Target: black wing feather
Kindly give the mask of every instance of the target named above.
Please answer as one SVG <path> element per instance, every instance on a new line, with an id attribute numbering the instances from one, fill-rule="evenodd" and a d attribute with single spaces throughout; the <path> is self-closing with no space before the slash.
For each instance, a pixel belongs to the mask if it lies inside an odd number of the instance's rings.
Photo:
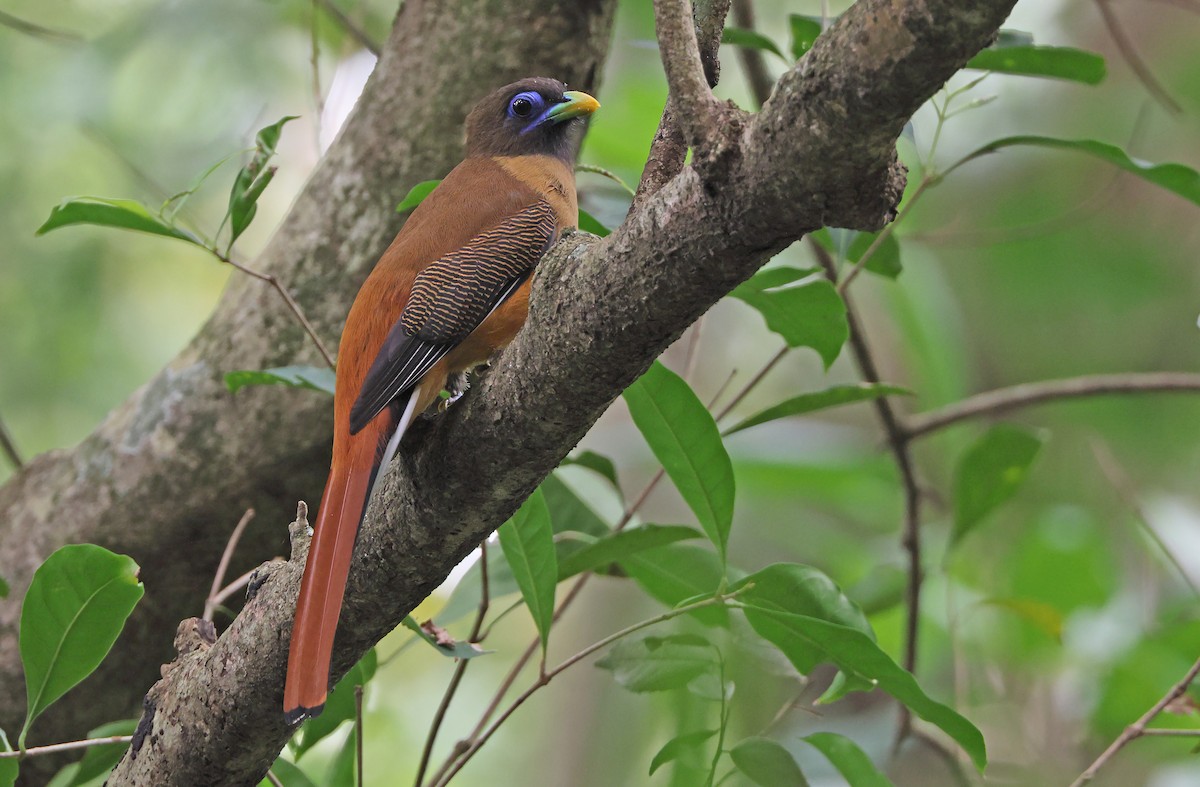
<path id="1" fill-rule="evenodd" d="M 476 237 L 464 247 L 430 264 L 414 281 L 409 303 L 388 335 L 375 358 L 350 413 L 350 434 L 356 434 L 395 399 L 406 394 L 436 363 L 447 355 L 530 277 L 536 264 L 557 236 L 555 213 L 548 203 L 541 200 Z"/>

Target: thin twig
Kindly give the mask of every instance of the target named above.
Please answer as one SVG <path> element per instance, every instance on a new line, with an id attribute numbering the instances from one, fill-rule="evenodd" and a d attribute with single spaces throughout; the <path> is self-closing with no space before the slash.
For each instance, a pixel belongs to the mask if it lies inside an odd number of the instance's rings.
<path id="1" fill-rule="evenodd" d="M 1200 737 L 1200 729 L 1182 729 L 1160 728 L 1143 729 L 1140 735 L 1145 736 L 1180 737 Z"/>
<path id="2" fill-rule="evenodd" d="M 433 787 L 444 787 L 507 719 L 531 696 L 568 668 L 619 640 L 636 632 L 698 609 L 719 604 L 724 604 L 746 588 L 742 588 L 734 593 L 719 595 L 677 608 L 627 627 L 596 642 L 568 658 L 552 669 L 544 671 L 533 684 L 514 700 L 485 732 L 474 740 L 445 775 L 433 783 Z"/>
<path id="3" fill-rule="evenodd" d="M 420 787 L 423 783 L 437 736 L 445 716 L 471 660 L 459 659 L 454 672 L 432 721 L 425 743 L 414 783 L 414 787 Z M 490 593 L 487 563 L 488 558 L 486 540 L 480 544 L 481 597 L 475 620 L 468 638 L 468 642 L 477 643 L 481 641 L 482 626 L 490 605 Z"/>
<path id="4" fill-rule="evenodd" d="M 1102 472 L 1134 516 L 1135 520 L 1154 544 L 1196 596 L 1200 598 L 1200 588 L 1154 528 L 1139 501 L 1135 488 L 1128 475 L 1121 466 L 1108 444 L 1097 438 L 1091 441 L 1092 452 Z"/>
<path id="5" fill-rule="evenodd" d="M 1179 392 L 1200 392 L 1200 374 L 1169 372 L 1080 376 L 1079 377 L 1023 384 L 979 394 L 942 408 L 909 417 L 906 422 L 906 431 L 910 439 L 919 437 L 971 418 L 996 415 L 1043 402 L 1111 394 Z"/>
<path id="6" fill-rule="evenodd" d="M 575 168 L 576 172 L 586 172 L 599 175 L 608 179 L 616 183 L 631 196 L 635 196 L 635 190 L 626 183 L 619 175 L 612 171 L 596 165 L 581 163 L 576 163 Z"/>
<path id="7" fill-rule="evenodd" d="M 107 737 L 87 739 L 41 746 L 6 752 L 0 752 L 0 759 L 21 759 L 25 757 L 51 754 L 103 745 L 128 743 L 132 740 L 132 736 L 111 736 Z"/>
<path id="8" fill-rule="evenodd" d="M 321 7 L 354 39 L 377 58 L 381 55 L 381 46 L 371 39 L 363 29 L 347 16 L 330 0 L 317 0 Z"/>
<path id="9" fill-rule="evenodd" d="M 14 469 L 18 471 L 24 468 L 24 462 L 14 440 L 8 430 L 2 418 L 0 418 L 0 447 Z"/>
<path id="10" fill-rule="evenodd" d="M 363 768 L 364 764 L 363 751 L 363 685 L 355 685 L 355 738 L 357 773 L 356 779 L 357 787 L 363 787 Z"/>
<path id="11" fill-rule="evenodd" d="M 202 619 L 212 622 L 215 608 L 218 602 L 216 598 L 221 589 L 227 569 L 235 549 L 246 527 L 255 515 L 254 509 L 248 508 L 238 522 L 228 540 L 218 565 L 203 612 Z"/>
<path id="12" fill-rule="evenodd" d="M 1162 106 L 1174 114 L 1182 113 L 1182 108 L 1169 94 L 1164 87 L 1155 77 L 1127 34 L 1109 5 L 1109 0 L 1095 0 L 1096 5 L 1113 40 L 1122 56 L 1146 89 Z"/>
<path id="13" fill-rule="evenodd" d="M 910 432 L 901 423 L 888 397 L 878 397 L 872 402 L 901 476 L 905 499 L 902 545 L 908 557 L 908 580 L 906 592 L 906 611 L 905 640 L 903 666 L 909 673 L 915 673 L 919 630 L 920 594 L 923 579 L 919 533 L 921 493 L 909 447 Z M 881 383 L 881 378 L 853 304 L 844 290 L 845 281 L 840 289 L 844 301 L 849 332 L 849 344 L 861 377 L 869 383 Z M 837 286 L 836 264 L 831 255 L 817 243 L 812 241 L 811 245 L 821 266 L 830 282 Z M 905 705 L 901 704 L 897 744 L 906 737 L 911 726 L 911 716 Z"/>
<path id="14" fill-rule="evenodd" d="M 214 606 L 214 610 L 219 607 L 231 596 L 248 585 L 258 569 L 256 568 L 248 571 L 231 582 L 217 593 L 210 599 Z M 283 558 L 278 556 L 269 561 L 275 563 L 285 562 Z"/>
<path id="15" fill-rule="evenodd" d="M 699 356 L 698 350 L 700 344 L 705 318 L 702 314 L 691 327 L 683 365 L 682 378 L 690 384 L 694 373 Z"/>
<path id="16" fill-rule="evenodd" d="M 0 26 L 7 27 L 27 35 L 58 43 L 79 43 L 84 41 L 83 37 L 75 33 L 54 29 L 33 23 L 0 10 Z"/>
<path id="17" fill-rule="evenodd" d="M 766 103 L 773 90 L 775 80 L 770 75 L 763 52 L 755 47 L 741 46 L 736 49 L 751 93 L 759 107 Z M 755 20 L 752 0 L 733 0 L 732 11 L 733 19 L 736 26 L 751 31 L 755 30 Z"/>
<path id="18" fill-rule="evenodd" d="M 330 368 L 335 369 L 336 365 L 333 357 L 326 348 L 298 304 L 281 284 L 274 275 L 261 273 L 246 266 L 221 253 L 211 247 L 209 251 L 220 260 L 232 266 L 238 270 L 270 285 L 277 291 L 304 329 Z"/>
<path id="19" fill-rule="evenodd" d="M 1138 737 L 1147 734 L 1146 725 L 1156 717 L 1172 702 L 1184 694 L 1200 672 L 1200 659 L 1198 659 L 1179 682 L 1172 687 L 1163 697 L 1140 718 L 1124 730 L 1118 738 L 1072 783 L 1071 787 L 1080 787 L 1095 777 L 1096 773 L 1125 745 Z"/>
<path id="20" fill-rule="evenodd" d="M 321 85 L 319 60 L 320 56 L 320 50 L 318 36 L 318 5 L 320 0 L 312 0 L 310 31 L 310 62 L 315 111 L 315 121 L 314 125 L 317 157 L 321 155 L 321 146 L 320 142 L 322 118 L 324 110 L 324 101 Z"/>
<path id="21" fill-rule="evenodd" d="M 849 285 L 864 268 L 876 252 L 894 231 L 897 225 L 908 215 L 912 208 L 929 187 L 939 181 L 927 173 L 923 178 L 896 217 L 882 229 L 859 259 L 847 272 L 841 283 L 837 285 L 838 293 L 844 297 Z"/>
<path id="22" fill-rule="evenodd" d="M 269 769 L 266 776 L 267 780 L 275 787 L 285 787 L 282 781 L 273 771 Z"/>

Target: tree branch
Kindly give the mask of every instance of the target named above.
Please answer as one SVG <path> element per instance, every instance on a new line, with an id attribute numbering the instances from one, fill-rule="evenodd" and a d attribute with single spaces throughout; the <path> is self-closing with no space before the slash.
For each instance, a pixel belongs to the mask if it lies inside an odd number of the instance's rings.
<path id="1" fill-rule="evenodd" d="M 818 42 L 797 67 L 786 73 L 761 114 L 754 117 L 723 107 L 709 162 L 722 177 L 703 180 L 687 167 L 631 213 L 623 225 L 602 242 L 579 233 L 567 237 L 542 261 L 534 281 L 529 322 L 488 375 L 443 417 L 419 423 L 409 432 L 359 535 L 333 662 L 338 677 L 423 598 L 542 481 L 618 394 L 703 312 L 805 231 L 825 224 L 875 230 L 893 214 L 904 180 L 893 149 L 907 117 L 994 35 L 1015 1 L 859 0 Z M 356 284 L 395 227 L 391 206 L 431 161 L 411 140 L 445 139 L 468 105 L 463 89 L 471 74 L 488 74 L 488 86 L 509 76 L 509 70 L 551 72 L 586 87 L 611 18 L 612 2 L 524 3 L 470 15 L 454 4 L 405 3 L 386 52 L 351 123 L 292 212 L 263 266 L 291 285 L 318 327 L 333 332 Z M 44 466 L 67 478 L 49 487 L 70 485 L 79 462 L 91 467 L 94 505 L 126 521 L 148 519 L 161 534 L 162 521 L 195 533 L 186 523 L 233 517 L 251 505 L 265 518 L 280 502 L 244 493 L 215 507 L 233 474 L 261 479 L 273 494 L 320 487 L 328 429 L 326 400 L 306 407 L 283 403 L 296 391 L 252 390 L 232 409 L 215 369 L 247 358 L 242 343 L 279 352 L 279 332 L 286 330 L 288 353 L 304 348 L 304 336 L 274 301 L 238 288 L 187 354 L 117 417 L 108 438 Z M 182 655 L 147 695 L 140 736 L 108 784 L 246 783 L 261 778 L 289 734 L 279 713 L 288 636 L 302 566 L 296 561 L 264 567 L 242 612 L 214 644 Z M 114 462 L 88 464 L 89 451 L 112 457 L 123 438 L 142 448 L 140 472 L 116 485 L 103 474 Z M 490 41 L 486 51 L 504 53 L 502 63 L 482 63 L 451 55 L 439 60 L 452 35 Z M 193 435 L 207 450 L 197 451 L 162 424 L 172 415 L 200 421 Z M 443 115 L 406 112 L 414 85 L 438 96 Z M 200 402 L 176 395 L 169 382 L 190 370 Z M 32 466 L 9 487 L 33 496 Z M 135 409 L 149 405 L 157 416 L 137 424 Z M 55 499 L 67 507 L 87 495 L 78 490 Z M 449 165 L 448 147 L 433 146 L 435 161 Z M 415 78 L 431 61 L 439 64 L 433 78 Z M 146 469 L 149 458 L 167 467 Z"/>
<path id="2" fill-rule="evenodd" d="M 675 119 L 679 126 L 685 142 L 699 153 L 705 150 L 711 134 L 711 111 L 716 102 L 705 75 L 689 0 L 654 0 L 655 23 L 661 59 L 665 70 Z"/>
<path id="3" fill-rule="evenodd" d="M 992 416 L 1029 406 L 1050 401 L 1113 394 L 1176 392 L 1200 392 L 1200 374 L 1162 372 L 1156 373 L 1097 375 L 1023 384 L 979 394 L 934 411 L 912 416 L 907 419 L 907 433 L 910 438 L 920 437 L 968 419 L 984 416 Z"/>
<path id="4" fill-rule="evenodd" d="M 178 621 L 200 611 L 229 532 L 213 524 L 234 521 L 251 506 L 269 526 L 249 528 L 228 570 L 234 576 L 281 552 L 298 498 L 316 502 L 328 469 L 332 415 L 328 396 L 280 387 L 254 385 L 231 395 L 222 378 L 227 371 L 322 362 L 280 297 L 257 281 L 235 276 L 207 324 L 185 350 L 75 448 L 38 456 L 0 488 L 0 563 L 13 592 L 0 602 L 0 728 L 20 728 L 26 698 L 17 645 L 20 602 L 34 569 L 60 545 L 83 541 L 131 555 L 139 563 L 148 594 L 99 670 L 38 720 L 31 741 L 72 740 L 104 722 L 140 712 L 142 691 L 159 677 L 159 666 L 174 657 L 170 641 Z M 382 58 L 352 115 L 253 268 L 284 282 L 323 340 L 335 343 L 356 290 L 404 221 L 393 209 L 416 182 L 444 176 L 462 156 L 462 120 L 477 100 L 498 85 L 534 74 L 551 75 L 591 92 L 608 44 L 616 0 L 502 0 L 481 6 L 470 0 L 445 0 L 437 3 L 404 3 Z M 37 776 L 45 757 L 29 769 L 31 783 L 45 783 L 61 760 Z M 489 43 L 463 58 L 464 41 Z M 291 598 L 279 602 L 290 618 Z M 147 783 L 167 783 L 151 775 Z"/>

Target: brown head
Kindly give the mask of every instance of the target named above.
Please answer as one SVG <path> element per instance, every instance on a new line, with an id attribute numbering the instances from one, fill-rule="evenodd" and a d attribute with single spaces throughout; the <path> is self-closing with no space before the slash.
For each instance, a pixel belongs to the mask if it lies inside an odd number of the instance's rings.
<path id="1" fill-rule="evenodd" d="M 600 105 L 591 95 L 576 91 L 568 91 L 565 84 L 550 78 L 534 77 L 521 80 L 496 90 L 477 103 L 468 116 L 466 122 L 468 156 L 500 156 L 551 155 L 573 163 L 579 142 L 583 118 L 595 111 Z"/>

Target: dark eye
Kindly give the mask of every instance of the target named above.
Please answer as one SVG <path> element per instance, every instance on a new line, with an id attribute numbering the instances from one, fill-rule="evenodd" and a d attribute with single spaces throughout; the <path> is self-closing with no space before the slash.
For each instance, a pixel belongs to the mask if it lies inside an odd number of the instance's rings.
<path id="1" fill-rule="evenodd" d="M 521 119 L 528 119 L 541 109 L 544 103 L 541 95 L 536 92 L 528 91 L 517 94 L 510 100 L 507 112 L 510 117 Z"/>

